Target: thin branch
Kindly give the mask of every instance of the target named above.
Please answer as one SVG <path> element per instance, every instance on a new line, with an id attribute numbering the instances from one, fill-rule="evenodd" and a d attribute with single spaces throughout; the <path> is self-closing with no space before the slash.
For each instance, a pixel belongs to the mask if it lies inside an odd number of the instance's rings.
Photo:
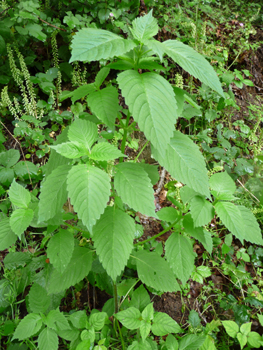
<path id="1" fill-rule="evenodd" d="M 163 186 L 166 173 L 165 167 L 164 169 L 163 167 L 161 174 L 159 182 L 157 189 L 154 194 L 155 196 L 159 194 Z"/>
<path id="2" fill-rule="evenodd" d="M 39 17 L 38 17 L 40 21 L 44 22 L 45 23 L 50 26 L 62 31 L 67 32 L 67 30 L 60 28 L 54 25 L 47 22 Z"/>

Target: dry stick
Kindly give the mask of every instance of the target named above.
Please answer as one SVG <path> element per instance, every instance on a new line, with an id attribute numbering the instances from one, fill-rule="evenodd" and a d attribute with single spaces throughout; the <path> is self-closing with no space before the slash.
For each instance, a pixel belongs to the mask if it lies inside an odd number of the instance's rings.
<path id="1" fill-rule="evenodd" d="M 33 187 L 33 185 L 29 170 L 26 162 L 25 156 L 19 141 L 15 138 L 6 126 L 0 121 L 0 122 L 6 130 L 16 142 L 17 143 L 18 143 L 20 149 L 24 160 L 25 161 L 25 165 L 26 165 L 29 177 L 31 186 Z"/>
<path id="2" fill-rule="evenodd" d="M 260 200 L 251 193 L 242 183 L 238 178 L 237 180 L 239 183 L 244 189 L 246 191 L 253 197 L 254 197 L 256 201 L 260 203 Z"/>
<path id="3" fill-rule="evenodd" d="M 163 186 L 166 173 L 165 167 L 164 169 L 163 167 L 161 174 L 161 175 L 157 189 L 154 194 L 155 196 L 159 194 Z"/>

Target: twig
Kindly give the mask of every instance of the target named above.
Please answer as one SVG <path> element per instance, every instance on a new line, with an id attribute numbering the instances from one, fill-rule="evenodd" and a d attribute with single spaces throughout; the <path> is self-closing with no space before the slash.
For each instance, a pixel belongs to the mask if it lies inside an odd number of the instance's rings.
<path id="1" fill-rule="evenodd" d="M 166 173 L 165 167 L 164 169 L 163 167 L 161 174 L 159 182 L 157 189 L 154 194 L 155 196 L 159 194 L 163 186 Z"/>
<path id="2" fill-rule="evenodd" d="M 203 316 L 200 310 L 198 301 L 196 298 L 195 302 L 196 300 L 196 305 L 197 311 L 199 315 L 205 323 L 206 324 L 207 324 L 207 320 L 206 320 L 205 316 Z"/>
<path id="3" fill-rule="evenodd" d="M 253 198 L 255 198 L 256 201 L 260 203 L 260 200 L 251 193 L 242 183 L 238 178 L 237 180 L 241 186 L 242 186 L 244 190 L 248 192 Z"/>
<path id="4" fill-rule="evenodd" d="M 3 10 L 0 14 L 1 15 L 8 10 L 12 8 L 11 6 Z M 1 16 L 0 18 L 2 18 Z"/>
<path id="5" fill-rule="evenodd" d="M 38 17 L 40 21 L 41 21 L 49 25 L 50 26 L 51 26 L 57 29 L 62 31 L 67 32 L 67 30 L 60 28 L 54 25 L 47 22 L 39 17 Z"/>

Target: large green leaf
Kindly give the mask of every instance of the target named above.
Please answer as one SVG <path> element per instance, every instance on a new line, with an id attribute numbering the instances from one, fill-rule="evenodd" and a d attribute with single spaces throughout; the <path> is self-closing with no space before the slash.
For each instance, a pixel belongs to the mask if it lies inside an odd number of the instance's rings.
<path id="1" fill-rule="evenodd" d="M 168 334 L 169 333 L 177 333 L 182 332 L 181 328 L 175 320 L 174 320 L 168 315 L 164 313 L 158 312 L 154 317 L 153 321 L 152 330 L 153 334 L 157 336 L 163 336 Z"/>
<path id="2" fill-rule="evenodd" d="M 9 197 L 13 205 L 26 209 L 31 200 L 31 196 L 28 190 L 27 190 L 22 186 L 16 182 L 14 181 L 13 181 L 10 187 L 9 192 Z"/>
<path id="3" fill-rule="evenodd" d="M 147 285 L 159 291 L 164 292 L 175 292 L 180 290 L 179 284 L 177 283 L 176 278 L 172 270 L 164 258 L 161 258 L 157 253 L 153 252 L 141 251 L 137 252 L 135 257 L 136 259 L 138 275 L 142 282 Z"/>
<path id="4" fill-rule="evenodd" d="M 102 264 L 110 277 L 114 280 L 120 275 L 126 264 L 133 247 L 133 241 L 135 229 L 135 225 L 134 222 L 129 215 L 122 211 L 113 207 L 107 207 L 105 211 L 93 228 L 93 238 L 96 251 Z"/>
<path id="5" fill-rule="evenodd" d="M 89 158 L 98 161 L 104 161 L 113 160 L 120 157 L 126 157 L 125 155 L 121 153 L 122 152 L 113 145 L 106 142 L 101 142 L 93 146 L 91 153 L 90 152 Z"/>
<path id="6" fill-rule="evenodd" d="M 93 114 L 94 114 L 113 131 L 115 128 L 115 121 L 117 117 L 117 114 L 120 108 L 119 104 L 118 93 L 116 89 L 112 86 L 107 86 L 106 88 L 93 92 L 88 96 L 87 101 L 90 108 Z"/>
<path id="7" fill-rule="evenodd" d="M 198 227 L 206 225 L 212 220 L 215 214 L 214 209 L 214 208 L 210 202 L 206 200 L 204 196 L 200 196 L 198 195 L 193 197 L 190 203 L 191 215 L 193 219 L 195 227 Z"/>
<path id="8" fill-rule="evenodd" d="M 117 80 L 123 95 L 131 113 L 141 129 L 145 134 L 148 140 L 164 155 L 164 150 L 172 137 L 177 117 L 177 106 L 173 89 L 167 80 L 155 73 L 146 73 L 140 74 L 136 71 L 132 70 L 128 70 L 119 74 Z"/>
<path id="9" fill-rule="evenodd" d="M 61 273 L 63 273 L 67 266 L 72 256 L 72 255 L 74 248 L 74 239 L 73 235 L 69 231 L 60 229 L 61 230 L 52 237 L 48 243 L 47 254 L 48 258 L 49 258 L 51 263 L 55 268 L 57 270 Z"/>
<path id="10" fill-rule="evenodd" d="M 114 180 L 114 184 L 118 194 L 125 203 L 135 210 L 140 212 L 145 215 L 155 217 L 154 193 L 150 179 L 147 174 L 141 166 L 135 163 L 128 163 L 127 162 L 116 165 L 116 174 Z"/>
<path id="11" fill-rule="evenodd" d="M 17 237 L 13 231 L 12 230 L 10 224 L 10 219 L 8 218 L 4 218 L 6 219 L 1 220 L 0 225 L 0 250 L 2 251 L 8 248 L 16 242 L 17 238 Z"/>
<path id="12" fill-rule="evenodd" d="M 149 39 L 154 36 L 158 33 L 158 24 L 157 19 L 155 19 L 152 15 L 152 9 L 148 14 L 141 17 L 137 17 L 137 18 L 133 20 L 132 24 L 133 28 L 130 28 L 134 38 L 143 43 L 148 39 Z"/>
<path id="13" fill-rule="evenodd" d="M 54 170 L 47 178 L 43 184 L 39 198 L 40 199 L 38 217 L 39 215 L 39 222 L 43 222 L 52 218 L 58 213 L 60 212 L 68 197 L 67 192 L 67 186 L 66 184 L 67 176 L 71 167 L 70 165 L 61 165 Z"/>
<path id="14" fill-rule="evenodd" d="M 244 232 L 246 233 L 245 237 L 244 237 L 246 241 L 260 245 L 263 245 L 262 235 L 261 230 L 257 221 L 255 217 L 251 211 L 247 208 L 244 206 L 237 206 L 241 214 L 243 221 L 244 228 Z"/>
<path id="15" fill-rule="evenodd" d="M 50 304 L 51 298 L 47 294 L 46 289 L 36 283 L 34 283 L 32 287 L 30 289 L 28 296 L 28 300 L 31 312 L 36 313 L 44 313 L 48 308 Z"/>
<path id="16" fill-rule="evenodd" d="M 170 173 L 172 177 L 181 182 L 186 184 L 190 187 L 197 192 L 206 196 L 210 198 L 209 185 L 208 180 L 207 171 L 204 159 L 200 151 L 198 146 L 187 136 L 178 131 L 174 131 L 174 135 L 169 144 L 164 159 L 162 156 L 156 149 L 153 149 L 153 155 L 164 168 Z"/>
<path id="17" fill-rule="evenodd" d="M 243 243 L 243 240 L 246 239 L 247 234 L 245 229 L 243 220 L 242 215 L 239 209 L 239 207 L 230 202 L 219 202 L 215 204 L 215 208 L 216 212 L 223 223 L 229 231 L 233 234 Z"/>
<path id="18" fill-rule="evenodd" d="M 111 32 L 105 30 L 92 28 L 83 28 L 78 32 L 74 35 L 72 45 L 72 56 L 70 60 L 70 63 L 74 61 L 94 61 L 103 59 L 107 59 L 111 58 L 115 56 L 119 56 L 127 52 L 136 47 L 136 43 L 131 40 L 127 40 Z"/>
<path id="19" fill-rule="evenodd" d="M 193 248 L 190 239 L 187 237 L 185 237 L 178 233 L 173 233 L 168 239 L 165 244 L 165 255 L 173 271 L 177 277 L 181 280 L 183 285 L 185 285 L 191 274 L 194 268 L 194 262 L 195 256 L 193 252 Z"/>
<path id="20" fill-rule="evenodd" d="M 62 274 L 56 270 L 53 271 L 51 276 L 49 282 L 48 290 L 49 294 L 58 293 L 81 281 L 85 276 L 87 276 L 91 269 L 92 263 L 92 252 L 88 249 L 81 247 L 76 246 L 74 250 L 72 256 L 71 260 Z"/>
<path id="21" fill-rule="evenodd" d="M 23 340 L 29 338 L 39 331 L 41 327 L 42 323 L 42 320 L 40 315 L 32 313 L 30 313 L 21 320 L 16 329 L 14 334 L 13 339 Z"/>
<path id="22" fill-rule="evenodd" d="M 109 199 L 110 193 L 110 178 L 105 172 L 93 166 L 80 164 L 73 167 L 70 171 L 68 175 L 67 185 L 70 199 L 75 211 L 77 212 L 79 217 L 87 227 L 90 230 L 102 213 L 103 213 Z"/>
<path id="23" fill-rule="evenodd" d="M 17 209 L 11 214 L 10 219 L 10 224 L 11 228 L 16 235 L 20 238 L 21 238 L 21 236 L 30 224 L 32 220 L 34 215 L 34 211 L 31 209 Z"/>
<path id="24" fill-rule="evenodd" d="M 84 145 L 90 150 L 95 141 L 98 139 L 98 134 L 97 125 L 89 121 L 80 119 L 76 119 L 70 126 L 68 132 L 68 137 L 70 141 L 74 142 L 78 142 Z"/>
<path id="25" fill-rule="evenodd" d="M 192 48 L 190 46 L 186 45 L 179 41 L 175 40 L 168 40 L 162 43 L 164 48 L 167 55 L 168 55 L 186 71 L 207 85 L 212 89 L 219 93 L 223 98 L 225 98 L 219 79 L 216 73 L 213 68 L 206 59 Z"/>
<path id="26" fill-rule="evenodd" d="M 59 341 L 58 340 L 58 336 L 55 331 L 49 328 L 44 328 L 39 335 L 38 340 L 38 344 L 39 350 L 57 350 L 58 348 Z"/>

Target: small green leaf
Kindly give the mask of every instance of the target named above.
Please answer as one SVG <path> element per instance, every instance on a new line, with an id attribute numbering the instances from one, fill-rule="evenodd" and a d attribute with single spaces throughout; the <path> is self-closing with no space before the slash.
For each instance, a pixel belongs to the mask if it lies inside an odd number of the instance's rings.
<path id="1" fill-rule="evenodd" d="M 243 334 L 239 333 L 237 333 L 237 338 L 239 342 L 241 349 L 245 348 L 244 347 L 247 343 L 247 336 Z"/>
<path id="2" fill-rule="evenodd" d="M 169 266 L 165 259 L 160 257 L 157 253 L 153 252 L 141 251 L 137 252 L 135 257 L 136 259 L 138 275 L 142 282 L 151 287 L 159 291 L 164 292 L 168 291 L 173 292 L 180 290 L 180 288 L 176 280 L 176 278 L 172 270 Z"/>
<path id="3" fill-rule="evenodd" d="M 74 327 L 79 329 L 87 327 L 86 326 L 86 322 L 87 324 L 88 318 L 86 312 L 87 311 L 82 310 L 80 311 L 75 312 L 71 314 L 70 314 L 69 318 Z"/>
<path id="4" fill-rule="evenodd" d="M 34 211 L 31 209 L 17 209 L 11 214 L 10 219 L 10 224 L 11 228 L 16 235 L 21 239 L 21 236 L 30 224 L 34 216 Z"/>
<path id="5" fill-rule="evenodd" d="M 95 331 L 97 331 L 101 330 L 104 326 L 105 322 L 108 318 L 108 316 L 106 312 L 99 312 L 91 315 L 89 319 L 89 324 L 94 327 Z"/>
<path id="6" fill-rule="evenodd" d="M 111 58 L 115 56 L 119 56 L 133 49 L 137 45 L 134 41 L 125 39 L 111 32 L 105 30 L 92 28 L 83 28 L 78 32 L 74 35 L 72 45 L 72 56 L 69 62 L 78 61 L 97 61 L 103 59 L 107 59 Z"/>
<path id="7" fill-rule="evenodd" d="M 74 141 L 75 142 L 70 142 L 59 144 L 60 145 L 50 146 L 50 147 L 63 156 L 67 158 L 72 159 L 79 158 L 83 156 L 88 155 L 88 151 L 85 145 L 81 143 Z"/>
<path id="8" fill-rule="evenodd" d="M 43 287 L 36 283 L 34 283 L 32 287 L 30 289 L 28 296 L 28 300 L 30 308 L 30 310 L 34 313 L 44 313 L 48 308 L 50 304 L 50 296 L 48 296 L 46 291 Z"/>
<path id="9" fill-rule="evenodd" d="M 144 163 L 137 163 L 145 170 L 148 175 L 148 176 L 150 179 L 153 186 L 158 182 L 160 175 L 159 177 L 158 167 L 159 166 L 155 165 Z"/>
<path id="10" fill-rule="evenodd" d="M 19 184 L 14 180 L 11 185 L 9 191 L 9 197 L 13 205 L 25 209 L 27 208 L 31 200 L 31 196 L 29 191 Z"/>
<path id="11" fill-rule="evenodd" d="M 16 234 L 11 230 L 10 221 L 9 217 L 4 219 L 0 221 L 0 250 L 3 251 L 6 249 L 7 249 L 16 242 L 17 238 Z"/>
<path id="12" fill-rule="evenodd" d="M 213 190 L 217 193 L 217 197 L 222 194 L 224 194 L 233 195 L 236 189 L 236 187 L 235 183 L 232 179 L 227 173 L 228 172 L 221 172 L 223 173 L 218 173 L 214 174 L 210 177 L 209 184 L 212 189 Z"/>
<path id="13" fill-rule="evenodd" d="M 141 166 L 135 163 L 128 163 L 127 162 L 116 165 L 116 174 L 114 180 L 115 187 L 118 194 L 125 203 L 135 210 L 140 212 L 145 215 L 155 217 L 154 193 L 151 182 L 147 174 Z"/>
<path id="14" fill-rule="evenodd" d="M 0 153 L 0 164 L 4 166 L 5 167 L 9 168 L 15 165 L 18 161 L 20 157 L 20 155 L 19 151 L 14 149 L 9 149 L 11 150 L 5 151 Z"/>
<path id="15" fill-rule="evenodd" d="M 103 213 L 109 199 L 110 193 L 110 178 L 105 172 L 98 168 L 90 165 L 78 164 L 71 169 L 68 175 L 67 183 L 69 196 L 72 204 L 79 217 L 87 227 L 90 230 L 102 213 Z"/>
<path id="16" fill-rule="evenodd" d="M 166 339 L 165 345 L 167 349 L 168 350 L 178 350 L 178 342 L 176 338 L 171 334 L 169 334 Z"/>
<path id="17" fill-rule="evenodd" d="M 120 150 L 119 150 L 114 146 L 110 144 L 107 142 L 100 142 L 93 147 L 89 156 L 91 159 L 99 161 L 104 161 L 113 160 L 120 157 L 126 157 L 126 155 L 122 154 Z"/>
<path id="18" fill-rule="evenodd" d="M 174 232 L 168 239 L 165 244 L 165 255 L 169 264 L 176 275 L 182 282 L 183 285 L 185 285 L 191 274 L 194 268 L 194 262 L 195 256 L 193 252 L 193 248 L 190 239 L 179 234 Z"/>
<path id="19" fill-rule="evenodd" d="M 251 331 L 251 328 L 252 322 L 248 322 L 250 323 L 245 323 L 240 326 L 240 332 L 245 335 L 247 336 Z"/>
<path id="20" fill-rule="evenodd" d="M 137 17 L 137 18 L 133 20 L 132 24 L 133 28 L 130 28 L 131 31 L 134 38 L 138 40 L 139 42 L 144 43 L 145 43 L 147 39 L 149 39 L 157 34 L 159 29 L 157 19 L 155 19 L 152 15 L 152 9 L 148 14 L 141 17 Z"/>
<path id="21" fill-rule="evenodd" d="M 58 348 L 59 341 L 58 340 L 58 336 L 55 331 L 49 328 L 44 328 L 41 332 L 38 338 L 38 344 L 39 350 L 57 350 Z"/>
<path id="22" fill-rule="evenodd" d="M 163 208 L 157 212 L 157 215 L 160 220 L 165 221 L 170 223 L 174 223 L 178 218 L 179 216 L 178 212 L 175 208 L 171 207 L 165 207 Z"/>
<path id="23" fill-rule="evenodd" d="M 244 232 L 247 232 L 245 236 L 245 240 L 259 245 L 263 245 L 262 235 L 261 230 L 257 221 L 255 217 L 251 211 L 247 208 L 244 206 L 237 206 L 241 214 L 243 221 L 244 228 Z"/>
<path id="24" fill-rule="evenodd" d="M 48 243 L 47 254 L 48 258 L 49 258 L 51 263 L 55 268 L 57 270 L 61 273 L 63 273 L 67 266 L 72 256 L 72 255 L 74 248 L 74 239 L 73 234 L 66 230 L 61 230 L 52 237 Z"/>
<path id="25" fill-rule="evenodd" d="M 198 350 L 203 344 L 206 338 L 205 336 L 190 334 L 191 335 L 187 335 L 180 340 L 179 345 L 179 349 L 182 350 Z"/>
<path id="26" fill-rule="evenodd" d="M 141 312 L 150 302 L 150 297 L 143 285 L 141 285 L 133 292 L 130 304 L 130 306 L 132 306 L 140 310 Z"/>
<path id="27" fill-rule="evenodd" d="M 222 321 L 222 323 L 227 333 L 230 337 L 234 338 L 236 337 L 238 332 L 239 332 L 239 326 L 233 321 Z"/>
<path id="28" fill-rule="evenodd" d="M 74 103 L 78 100 L 86 96 L 95 91 L 95 87 L 93 83 L 91 84 L 86 84 L 79 87 L 72 92 L 71 92 L 69 97 L 71 97 L 72 103 Z"/>
<path id="29" fill-rule="evenodd" d="M 140 321 L 141 315 L 141 314 L 139 310 L 133 307 L 129 307 L 129 308 L 123 311 L 118 312 L 115 316 L 124 326 L 125 327 L 131 330 L 139 328 L 141 324 L 141 319 Z"/>
<path id="30" fill-rule="evenodd" d="M 145 340 L 149 335 L 151 328 L 151 322 L 144 319 L 141 320 L 140 328 L 140 332 L 142 340 L 145 341 Z"/>
<path id="31" fill-rule="evenodd" d="M 14 334 L 13 339 L 17 339 L 20 341 L 31 337 L 39 331 L 42 325 L 42 320 L 40 315 L 32 313 L 30 313 L 21 320 L 16 329 Z"/>
<path id="32" fill-rule="evenodd" d="M 96 251 L 103 266 L 114 281 L 124 268 L 126 264 L 133 247 L 133 241 L 135 229 L 134 222 L 129 215 L 122 211 L 113 207 L 107 207 L 105 211 L 97 222 L 93 228 L 93 238 Z"/>
<path id="33" fill-rule="evenodd" d="M 262 338 L 261 338 L 260 334 L 259 334 L 256 332 L 250 332 L 247 339 L 249 345 L 253 348 L 260 348 L 263 344 Z"/>
<path id="34" fill-rule="evenodd" d="M 194 196 L 191 201 L 190 204 L 190 212 L 194 222 L 194 226 L 197 227 L 204 226 L 208 224 L 213 218 L 215 214 L 214 208 L 210 202 L 206 200 L 204 196 Z"/>
<path id="35" fill-rule="evenodd" d="M 107 67 L 102 67 L 98 73 L 97 73 L 94 84 L 95 85 L 97 90 L 98 90 L 104 81 L 107 77 L 110 71 L 110 68 L 106 66 Z"/>
<path id="36" fill-rule="evenodd" d="M 45 323 L 48 327 L 56 331 L 56 332 L 66 330 L 70 330 L 70 327 L 68 322 L 66 318 L 62 312 L 60 312 L 58 308 L 54 310 L 51 310 L 48 314 L 46 318 Z"/>
<path id="37" fill-rule="evenodd" d="M 70 126 L 68 132 L 68 137 L 71 142 L 81 143 L 81 144 L 85 145 L 86 148 L 90 150 L 95 141 L 98 139 L 98 134 L 97 125 L 89 121 L 80 119 L 76 119 Z"/>
<path id="38" fill-rule="evenodd" d="M 164 313 L 158 312 L 154 317 L 152 327 L 152 331 L 154 335 L 159 336 L 163 336 L 168 334 L 169 333 L 180 333 L 182 330 L 178 323 L 174 320 L 168 315 Z"/>

